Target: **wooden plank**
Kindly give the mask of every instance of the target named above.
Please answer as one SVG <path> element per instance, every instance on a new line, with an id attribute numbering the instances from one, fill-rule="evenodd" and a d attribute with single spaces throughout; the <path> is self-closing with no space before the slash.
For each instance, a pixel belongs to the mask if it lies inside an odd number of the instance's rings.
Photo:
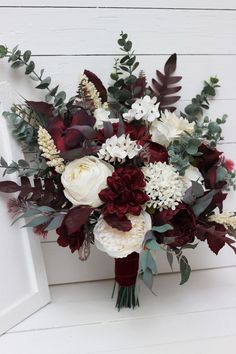
<path id="1" fill-rule="evenodd" d="M 219 77 L 221 87 L 218 89 L 216 99 L 225 99 L 229 100 L 236 99 L 236 79 L 235 56 L 203 56 L 199 55 L 193 56 L 183 56 L 179 55 L 177 61 L 177 67 L 176 74 L 183 77 L 181 82 L 182 88 L 180 94 L 183 100 L 189 100 L 202 90 L 203 80 L 208 80 L 210 76 L 215 76 Z M 51 75 L 52 79 L 52 85 L 60 85 L 61 89 L 65 90 L 69 96 L 75 95 L 80 78 L 84 69 L 90 70 L 96 73 L 101 79 L 106 87 L 111 82 L 110 75 L 113 69 L 114 61 L 114 56 L 86 56 L 78 57 L 74 56 L 62 57 L 45 56 L 41 57 L 34 57 L 37 72 L 42 68 L 46 69 L 45 75 Z M 23 69 L 12 70 L 6 60 L 0 60 L 0 81 L 9 81 L 13 87 L 25 97 L 33 99 L 43 98 L 44 91 L 33 89 L 33 85 L 37 84 L 22 73 L 24 73 Z M 156 69 L 162 71 L 168 56 L 157 55 L 149 56 L 140 55 L 138 58 L 140 65 L 138 71 L 143 69 L 147 77 L 147 81 L 151 84 L 151 79 L 155 77 Z M 30 44 L 29 47 L 21 47 L 22 50 L 30 48 Z M 226 112 L 227 110 L 226 103 L 224 105 Z"/>
<path id="2" fill-rule="evenodd" d="M 132 319 L 137 321 L 143 317 L 150 319 L 157 316 L 161 323 L 168 316 L 174 316 L 182 314 L 209 311 L 220 309 L 232 308 L 236 306 L 236 302 L 235 293 L 236 289 L 235 272 L 236 268 L 225 268 L 205 271 L 197 271 L 193 272 L 189 281 L 183 286 L 179 286 L 179 274 L 160 275 L 156 277 L 154 284 L 154 290 L 158 296 L 155 296 L 142 284 L 140 289 L 141 291 L 140 297 L 141 305 L 136 311 L 122 310 L 119 314 L 114 308 L 115 299 L 111 300 L 111 293 L 113 286 L 113 282 L 109 281 L 51 286 L 50 289 L 52 296 L 52 303 L 44 309 L 12 329 L 11 333 L 41 329 L 74 326 L 92 325 L 98 323 L 106 323 L 114 321 L 120 321 L 124 322 L 128 319 Z"/>
<path id="3" fill-rule="evenodd" d="M 91 354 L 124 350 L 129 348 L 129 353 L 135 353 L 137 347 L 149 347 L 173 343 L 180 345 L 186 342 L 203 340 L 209 338 L 223 338 L 227 336 L 235 337 L 236 333 L 235 324 L 236 308 L 210 311 L 200 313 L 184 314 L 162 318 L 157 315 L 153 318 L 144 318 L 137 320 L 130 319 L 126 321 L 114 321 L 94 324 L 90 326 L 79 326 L 55 329 L 35 331 L 20 333 L 8 334 L 0 338 L 0 348 L 3 353 L 17 354 L 22 349 L 25 354 L 42 354 L 52 354 L 52 347 L 56 349 L 56 354 L 64 354 L 69 352 L 71 354 Z"/>
<path id="4" fill-rule="evenodd" d="M 172 8 L 176 9 L 187 8 L 193 9 L 197 8 L 210 9 L 236 9 L 235 0 L 227 0 L 223 2 L 220 0 L 179 0 L 177 3 L 176 0 L 169 0 L 168 3 L 164 0 L 146 0 L 145 2 L 142 0 L 119 0 L 119 3 L 115 0 L 79 0 L 79 4 L 77 0 L 15 0 L 1 0 L 1 6 L 6 6 L 10 7 L 15 6 L 49 7 L 47 6 L 57 7 L 61 6 L 68 7 L 72 6 L 75 7 L 110 7 L 108 8 L 126 7 L 124 8 L 130 7 L 139 8 L 137 7 L 145 8 L 149 7 L 156 8 Z"/>
<path id="5" fill-rule="evenodd" d="M 236 11 L 229 11 L 183 10 L 179 11 L 163 9 L 114 9 L 98 8 L 94 9 L 82 8 L 20 8 L 1 8 L 0 34 L 6 43 L 11 47 L 18 43 L 23 47 L 30 47 L 35 54 L 99 54 L 118 53 L 116 39 L 122 28 L 129 33 L 136 46 L 137 53 L 151 54 L 156 53 L 170 53 L 174 51 L 184 54 L 236 54 L 236 46 L 234 26 L 236 19 Z"/>
<path id="6" fill-rule="evenodd" d="M 87 281 L 114 278 L 114 260 L 106 254 L 101 252 L 94 247 L 93 246 L 90 258 L 85 262 L 81 262 L 78 258 L 77 254 L 71 254 L 69 249 L 66 249 L 59 247 L 55 241 L 50 243 L 41 243 L 44 256 L 46 268 L 49 284 L 60 284 L 65 283 Z M 236 258 L 231 248 L 225 246 L 217 257 L 214 253 L 210 251 L 206 243 L 200 242 L 198 246 L 195 250 L 186 250 L 185 253 L 193 270 L 213 268 L 236 265 Z M 166 258 L 165 252 L 158 252 L 156 255 L 157 264 L 159 273 L 165 273 L 170 272 L 170 268 Z M 179 271 L 179 267 L 175 261 L 174 268 L 175 271 Z"/>

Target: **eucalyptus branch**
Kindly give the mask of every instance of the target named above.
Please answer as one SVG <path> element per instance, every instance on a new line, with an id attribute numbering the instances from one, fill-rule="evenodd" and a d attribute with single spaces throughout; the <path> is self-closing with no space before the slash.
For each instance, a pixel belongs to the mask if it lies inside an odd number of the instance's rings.
<path id="1" fill-rule="evenodd" d="M 33 81 L 37 81 L 40 83 L 34 88 L 41 89 L 45 89 L 49 92 L 45 96 L 46 102 L 50 102 L 54 97 L 54 103 L 53 101 L 54 109 L 54 114 L 63 113 L 67 110 L 65 102 L 66 97 L 66 93 L 63 91 L 58 92 L 59 85 L 58 85 L 50 89 L 51 79 L 52 78 L 49 76 L 43 79 L 44 69 L 41 70 L 39 75 L 35 70 L 35 64 L 33 60 L 31 60 L 31 51 L 27 50 L 22 54 L 20 50 L 19 50 L 17 45 L 11 52 L 6 46 L 0 45 L 0 58 L 8 57 L 8 62 L 12 62 L 11 67 L 15 69 L 25 66 L 26 67 L 25 71 L 25 75 L 29 75 L 29 76 Z"/>

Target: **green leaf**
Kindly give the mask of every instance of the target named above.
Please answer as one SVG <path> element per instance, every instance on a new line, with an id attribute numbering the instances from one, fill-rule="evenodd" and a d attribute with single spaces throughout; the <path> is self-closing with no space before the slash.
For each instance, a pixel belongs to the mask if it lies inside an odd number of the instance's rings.
<path id="1" fill-rule="evenodd" d="M 132 68 L 132 72 L 137 69 L 138 65 L 139 67 L 139 62 L 138 62 L 134 63 L 134 64 Z"/>
<path id="2" fill-rule="evenodd" d="M 31 62 L 27 65 L 25 72 L 26 75 L 28 75 L 34 71 L 35 67 L 35 63 L 33 61 L 29 61 Z"/>
<path id="3" fill-rule="evenodd" d="M 124 47 L 125 51 L 129 52 L 131 50 L 132 46 L 132 42 L 128 40 L 124 45 Z"/>
<path id="4" fill-rule="evenodd" d="M 6 168 L 8 167 L 8 164 L 2 156 L 0 160 L 1 166 L 2 166 Z"/>
<path id="5" fill-rule="evenodd" d="M 204 195 L 204 190 L 203 186 L 199 183 L 195 181 L 191 181 L 192 185 L 192 192 L 196 198 L 200 197 Z"/>
<path id="6" fill-rule="evenodd" d="M 125 43 L 125 39 L 121 38 L 119 38 L 117 42 L 118 42 L 119 45 L 123 47 Z"/>
<path id="7" fill-rule="evenodd" d="M 153 240 L 148 240 L 145 244 L 146 247 L 150 250 L 159 250 L 161 249 L 159 244 L 158 244 L 156 240 L 152 239 Z"/>
<path id="8" fill-rule="evenodd" d="M 44 230 L 46 231 L 50 231 L 56 229 L 61 226 L 62 222 L 64 218 L 64 215 L 60 214 L 56 216 L 50 221 L 50 222 L 46 229 Z"/>
<path id="9" fill-rule="evenodd" d="M 166 254 L 168 262 L 172 271 L 173 271 L 173 256 L 172 252 L 168 251 L 167 250 Z"/>
<path id="10" fill-rule="evenodd" d="M 43 215 L 38 217 L 37 217 L 32 220 L 28 223 L 23 226 L 23 228 L 26 227 L 34 227 L 47 223 L 52 218 L 49 216 Z"/>
<path id="11" fill-rule="evenodd" d="M 195 249 L 198 245 L 198 243 L 194 244 L 186 244 L 181 248 L 184 249 Z"/>
<path id="12" fill-rule="evenodd" d="M 28 50 L 24 52 L 23 57 L 24 61 L 27 63 L 29 60 L 31 56 L 31 52 L 32 51 Z"/>
<path id="13" fill-rule="evenodd" d="M 55 209 L 52 208 L 48 206 L 41 206 L 37 208 L 39 209 L 37 210 L 40 210 L 42 212 L 55 212 Z"/>
<path id="14" fill-rule="evenodd" d="M 191 273 L 191 268 L 186 257 L 185 256 L 181 256 L 179 264 L 180 264 L 181 280 L 180 285 L 182 285 L 187 282 Z"/>
<path id="15" fill-rule="evenodd" d="M 8 48 L 2 45 L 0 45 L 0 58 L 2 58 L 6 57 L 6 56 L 8 52 Z"/>
<path id="16" fill-rule="evenodd" d="M 122 65 L 121 64 L 120 69 L 126 72 L 129 72 L 131 70 L 127 67 Z"/>
<path id="17" fill-rule="evenodd" d="M 146 286 L 152 291 L 153 283 L 153 276 L 152 272 L 148 267 L 144 272 L 142 278 L 143 281 Z"/>
<path id="18" fill-rule="evenodd" d="M 226 178 L 228 174 L 228 172 L 226 168 L 222 166 L 220 166 L 217 168 L 216 175 L 216 182 L 224 181 Z"/>
<path id="19" fill-rule="evenodd" d="M 154 226 L 152 229 L 152 231 L 155 231 L 159 233 L 165 233 L 166 231 L 173 230 L 173 227 L 169 224 L 163 224 L 165 225 L 158 226 Z"/>
<path id="20" fill-rule="evenodd" d="M 195 203 L 192 207 L 192 209 L 196 217 L 198 217 L 201 213 L 205 211 L 206 209 L 210 204 L 212 200 L 213 196 L 219 192 L 218 190 L 213 190 L 211 191 L 202 197 L 197 199 Z"/>
<path id="21" fill-rule="evenodd" d="M 24 63 L 21 61 L 16 61 L 12 63 L 11 66 L 11 67 L 15 69 L 20 67 L 24 66 Z"/>

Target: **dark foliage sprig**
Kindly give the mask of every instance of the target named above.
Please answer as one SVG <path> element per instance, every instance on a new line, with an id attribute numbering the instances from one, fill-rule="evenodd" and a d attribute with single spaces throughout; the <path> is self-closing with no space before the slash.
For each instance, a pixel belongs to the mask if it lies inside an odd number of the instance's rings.
<path id="1" fill-rule="evenodd" d="M 153 87 L 151 89 L 153 95 L 157 97 L 158 102 L 160 102 L 160 106 L 159 106 L 162 111 L 166 109 L 172 112 L 177 109 L 172 105 L 180 99 L 180 96 L 173 95 L 180 91 L 182 87 L 180 86 L 175 86 L 175 84 L 179 82 L 182 78 L 181 76 L 175 76 L 173 75 L 176 69 L 177 58 L 176 54 L 172 54 L 168 59 L 165 64 L 164 69 L 164 73 L 162 73 L 158 70 L 156 70 L 157 80 L 152 78 L 152 83 Z"/>
<path id="2" fill-rule="evenodd" d="M 19 177 L 24 176 L 33 176 L 37 175 L 39 177 L 44 177 L 48 175 L 49 169 L 47 165 L 46 166 L 45 161 L 44 159 L 40 157 L 36 158 L 32 161 L 30 163 L 27 161 L 23 159 L 18 160 L 17 162 L 13 161 L 9 164 L 2 156 L 0 159 L 0 166 L 3 170 L 3 175 L 17 173 Z"/>
<path id="3" fill-rule="evenodd" d="M 138 68 L 139 64 L 134 53 L 132 49 L 133 44 L 128 38 L 128 34 L 121 32 L 120 37 L 117 42 L 120 47 L 120 50 L 124 52 L 124 54 L 121 59 L 116 59 L 113 69 L 114 69 L 110 76 L 114 83 L 107 89 L 113 99 L 116 101 L 111 104 L 117 110 L 124 112 L 131 106 L 135 99 L 143 96 L 146 89 L 146 79 L 144 75 L 139 76 L 137 77 L 134 73 L 137 68 Z"/>
<path id="4" fill-rule="evenodd" d="M 18 48 L 18 46 L 14 47 L 12 51 L 8 50 L 8 48 L 1 45 L 0 48 L 0 58 L 4 58 L 4 57 L 8 56 L 8 62 L 10 62 L 12 68 L 17 69 L 21 67 L 25 67 L 25 75 L 29 76 L 32 80 L 38 82 L 37 86 L 35 88 L 44 90 L 45 88 L 47 91 L 45 98 L 46 102 L 51 102 L 53 99 L 54 113 L 56 115 L 59 113 L 63 114 L 67 110 L 67 106 L 65 102 L 66 98 L 66 93 L 63 91 L 58 92 L 59 85 L 52 88 L 50 87 L 51 81 L 51 76 L 44 77 L 44 69 L 41 69 L 39 74 L 35 70 L 35 63 L 31 57 L 31 50 L 26 50 L 23 54 Z M 69 100 L 70 103 L 73 98 Z"/>
<path id="5" fill-rule="evenodd" d="M 195 121 L 196 121 L 201 117 L 203 116 L 204 110 L 208 110 L 210 105 L 209 100 L 209 98 L 211 98 L 215 97 L 216 93 L 216 88 L 220 87 L 219 83 L 219 79 L 215 77 L 210 77 L 209 81 L 204 81 L 204 86 L 200 94 L 198 94 L 192 99 L 191 104 L 187 105 L 185 109 L 185 116 L 190 122 Z"/>

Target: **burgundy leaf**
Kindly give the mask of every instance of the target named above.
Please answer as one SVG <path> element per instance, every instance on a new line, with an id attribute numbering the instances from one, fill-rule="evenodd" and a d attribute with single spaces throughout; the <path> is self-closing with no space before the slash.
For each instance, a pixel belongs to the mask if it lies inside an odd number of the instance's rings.
<path id="1" fill-rule="evenodd" d="M 181 90 L 182 87 L 181 86 L 177 86 L 175 87 L 169 87 L 165 89 L 162 90 L 162 94 L 167 95 L 173 94 L 176 93 Z"/>
<path id="2" fill-rule="evenodd" d="M 104 132 L 104 138 L 107 139 L 112 137 L 114 132 L 113 131 L 113 126 L 111 122 L 107 121 L 104 121 L 106 122 L 103 122 Z"/>
<path id="3" fill-rule="evenodd" d="M 34 110 L 38 112 L 43 114 L 49 118 L 52 116 L 53 105 L 49 104 L 45 102 L 44 102 L 26 101 L 26 104 Z"/>
<path id="4" fill-rule="evenodd" d="M 14 193 L 21 190 L 21 187 L 16 183 L 12 181 L 3 181 L 1 182 L 0 183 L 0 191 L 6 193 Z"/>
<path id="5" fill-rule="evenodd" d="M 81 158 L 88 155 L 95 154 L 98 152 L 99 148 L 100 147 L 94 146 L 86 148 L 78 148 L 63 152 L 60 155 L 66 160 L 71 161 L 75 159 Z"/>
<path id="6" fill-rule="evenodd" d="M 93 210 L 93 208 L 89 207 L 76 207 L 72 209 L 71 209 L 65 217 L 64 221 L 68 231 L 68 233 L 72 233 L 70 234 L 77 232 L 87 221 L 90 215 Z"/>
<path id="7" fill-rule="evenodd" d="M 176 69 L 177 56 L 176 53 L 175 53 L 170 56 L 165 64 L 164 69 L 165 75 L 169 76 L 174 73 L 174 72 Z"/>
<path id="8" fill-rule="evenodd" d="M 96 133 L 94 129 L 91 127 L 87 125 L 77 125 L 73 126 L 67 129 L 70 130 L 76 130 L 80 132 L 85 138 L 90 140 L 95 138 L 96 137 Z"/>
<path id="9" fill-rule="evenodd" d="M 162 108 L 162 109 L 165 108 L 164 106 L 170 105 L 176 102 L 180 99 L 180 96 L 170 96 L 168 97 L 162 97 L 160 100 Z"/>
<path id="10" fill-rule="evenodd" d="M 168 109 L 172 111 L 176 110 L 174 106 L 168 106 L 177 102 L 180 98 L 180 96 L 169 96 L 181 90 L 181 86 L 174 87 L 173 85 L 180 81 L 182 77 L 180 76 L 172 76 L 176 68 L 176 63 L 177 59 L 176 54 L 172 54 L 169 58 L 166 63 L 164 69 L 164 74 L 157 70 L 156 75 L 158 80 L 153 79 L 152 82 L 153 88 L 150 88 L 153 95 L 157 97 L 157 101 L 160 102 L 160 110 Z"/>
<path id="11" fill-rule="evenodd" d="M 88 114 L 85 109 L 81 109 L 81 110 L 75 112 L 72 118 L 71 125 L 79 125 L 92 126 L 90 127 L 94 126 L 94 125 L 96 121 L 95 117 Z"/>
<path id="12" fill-rule="evenodd" d="M 224 226 L 219 224 L 213 223 L 209 223 L 208 225 L 204 225 L 198 224 L 197 226 L 196 233 L 196 237 L 202 241 L 203 241 L 207 240 L 208 245 L 211 250 L 217 255 L 222 248 L 227 244 L 233 249 L 236 254 L 236 248 L 231 244 L 235 242 L 236 241 L 226 236 L 226 232 L 227 232 Z"/>
<path id="13" fill-rule="evenodd" d="M 182 77 L 183 76 L 173 76 L 168 78 L 169 84 L 170 85 L 177 83 L 180 81 L 181 81 Z"/>
<path id="14" fill-rule="evenodd" d="M 111 215 L 104 216 L 104 220 L 112 227 L 122 231 L 127 232 L 131 230 L 132 228 L 132 224 L 130 220 L 125 216 L 120 219 L 114 214 L 109 214 Z"/>
<path id="15" fill-rule="evenodd" d="M 92 72 L 87 70 L 84 70 L 84 74 L 88 77 L 89 81 L 91 81 L 94 85 L 99 93 L 102 101 L 102 103 L 107 102 L 107 93 L 106 89 L 103 84 L 101 80 Z"/>

